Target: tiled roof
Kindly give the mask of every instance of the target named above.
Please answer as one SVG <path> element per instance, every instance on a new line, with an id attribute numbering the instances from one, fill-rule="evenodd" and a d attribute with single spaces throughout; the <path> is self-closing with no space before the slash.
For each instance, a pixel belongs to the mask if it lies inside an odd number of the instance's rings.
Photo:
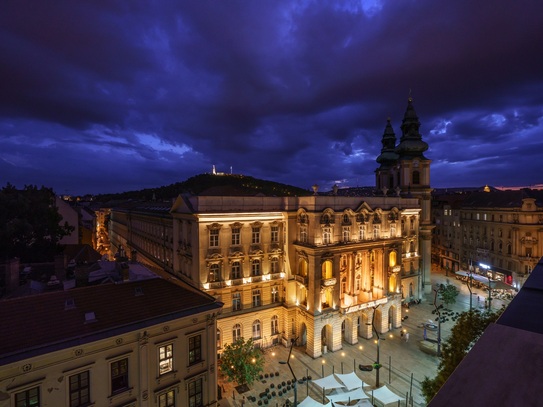
<path id="1" fill-rule="evenodd" d="M 514 190 L 487 192 L 475 192 L 468 195 L 463 203 L 463 207 L 468 208 L 472 207 L 474 208 L 478 207 L 509 208 L 520 208 L 522 205 L 522 200 L 526 198 L 532 198 L 536 199 L 536 206 L 543 207 L 543 190 L 532 190 L 524 189 L 522 190 Z"/>
<path id="2" fill-rule="evenodd" d="M 177 283 L 173 283 L 160 278 L 114 284 L 107 284 L 54 292 L 0 301 L 0 351 L 0 365 L 33 356 L 106 338 L 205 311 L 216 311 L 223 305 L 209 295 Z M 90 313 L 94 313 L 95 321 L 87 320 Z M 71 302 L 73 307 L 66 306 Z"/>

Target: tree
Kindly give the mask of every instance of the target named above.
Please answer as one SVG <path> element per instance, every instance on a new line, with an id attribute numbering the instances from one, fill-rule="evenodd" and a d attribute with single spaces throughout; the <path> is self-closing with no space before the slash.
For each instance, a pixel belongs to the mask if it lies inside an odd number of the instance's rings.
<path id="1" fill-rule="evenodd" d="M 454 285 L 449 283 L 448 279 L 446 284 L 439 284 L 438 291 L 441 301 L 447 306 L 454 304 L 459 293 L 458 288 Z"/>
<path id="2" fill-rule="evenodd" d="M 255 348 L 252 338 L 246 342 L 242 337 L 233 343 L 226 345 L 220 359 L 221 363 L 220 367 L 221 371 L 227 378 L 229 382 L 235 381 L 240 385 L 246 384 L 251 385 L 258 375 L 263 371 L 264 363 L 264 357 L 262 352 L 259 348 Z"/>
<path id="3" fill-rule="evenodd" d="M 501 310 L 481 312 L 478 310 L 472 310 L 464 312 L 460 315 L 456 323 L 452 329 L 450 338 L 443 345 L 436 377 L 432 379 L 425 377 L 422 383 L 422 392 L 428 404 L 465 356 L 472 348 L 489 324 L 496 321 L 503 311 L 503 307 Z"/>
<path id="4" fill-rule="evenodd" d="M 0 245 L 0 258 L 6 258 L 19 257 L 23 262 L 42 261 L 51 261 L 58 252 L 60 239 L 72 232 L 74 228 L 65 223 L 61 225 L 62 217 L 59 213 L 55 203 L 55 195 L 52 190 L 44 187 L 39 189 L 34 186 L 25 186 L 23 190 L 18 190 L 9 183 L 0 192 Z"/>

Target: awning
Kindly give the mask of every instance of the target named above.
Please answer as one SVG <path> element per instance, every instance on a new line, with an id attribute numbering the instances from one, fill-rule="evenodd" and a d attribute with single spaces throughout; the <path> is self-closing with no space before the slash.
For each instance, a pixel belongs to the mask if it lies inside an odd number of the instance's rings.
<path id="1" fill-rule="evenodd" d="M 342 383 L 343 383 L 347 390 L 351 390 L 362 387 L 367 384 L 362 381 L 356 374 L 355 372 L 352 372 L 348 374 L 335 374 L 336 378 Z"/>
<path id="2" fill-rule="evenodd" d="M 344 386 L 342 383 L 338 382 L 334 375 L 333 374 L 323 378 L 315 380 L 313 380 L 313 383 L 322 389 L 329 390 L 331 390 L 339 388 L 343 388 Z"/>
<path id="3" fill-rule="evenodd" d="M 383 385 L 383 386 L 377 389 L 373 390 L 373 397 L 377 399 L 379 401 L 384 405 L 386 405 L 392 403 L 396 403 L 400 401 L 404 400 L 404 398 L 399 396 L 386 387 L 386 385 Z"/>

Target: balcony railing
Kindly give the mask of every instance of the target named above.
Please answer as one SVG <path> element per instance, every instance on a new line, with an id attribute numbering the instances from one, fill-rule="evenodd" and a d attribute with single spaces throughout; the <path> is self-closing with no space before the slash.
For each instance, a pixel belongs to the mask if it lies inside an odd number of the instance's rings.
<path id="1" fill-rule="evenodd" d="M 302 284 L 307 286 L 308 284 L 308 279 L 307 275 L 306 277 L 298 275 L 294 275 L 295 281 L 296 281 Z"/>

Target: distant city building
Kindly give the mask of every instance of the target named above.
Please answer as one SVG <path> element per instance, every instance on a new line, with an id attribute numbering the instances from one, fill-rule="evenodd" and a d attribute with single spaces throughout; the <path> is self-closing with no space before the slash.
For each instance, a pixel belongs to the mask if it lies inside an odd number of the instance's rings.
<path id="1" fill-rule="evenodd" d="M 433 214 L 436 225 L 433 246 L 433 256 L 436 263 L 454 272 L 461 270 L 473 270 L 514 286 L 519 289 L 543 253 L 543 190 L 511 190 L 503 191 L 486 189 L 486 191 L 471 191 L 466 193 L 444 194 L 436 195 L 433 199 L 434 205 Z"/>

